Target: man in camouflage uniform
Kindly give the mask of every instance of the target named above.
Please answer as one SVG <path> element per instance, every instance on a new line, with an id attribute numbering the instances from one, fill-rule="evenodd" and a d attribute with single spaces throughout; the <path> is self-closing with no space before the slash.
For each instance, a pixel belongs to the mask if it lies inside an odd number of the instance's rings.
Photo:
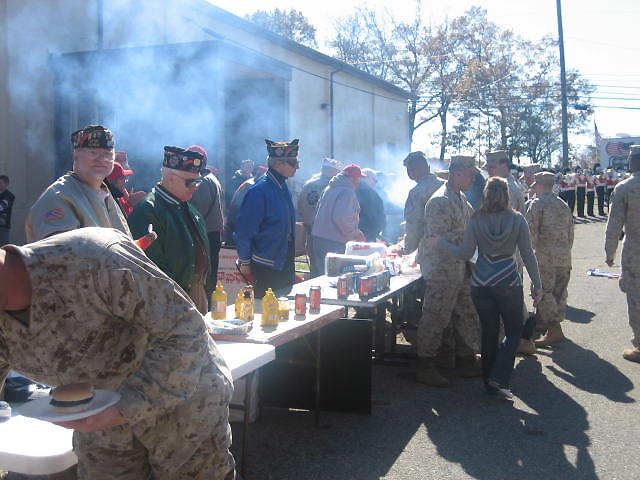
<path id="1" fill-rule="evenodd" d="M 536 196 L 529 206 L 526 217 L 530 229 L 532 245 L 537 257 L 543 289 L 543 296 L 537 307 L 536 319 L 538 327 L 547 331 L 541 338 L 535 341 L 535 346 L 549 346 L 565 339 L 560 323 L 564 319 L 567 299 L 567 290 L 571 272 L 571 251 L 574 235 L 573 217 L 566 203 L 553 193 L 555 174 L 548 172 L 535 173 L 535 181 L 532 185 Z"/>
<path id="2" fill-rule="evenodd" d="M 231 441 L 228 419 L 228 406 L 233 388 L 230 373 L 209 335 L 202 318 L 184 291 L 152 263 L 126 235 L 113 229 L 83 228 L 55 235 L 47 239 L 21 247 L 5 245 L 0 252 L 0 380 L 4 380 L 10 368 L 39 382 L 55 386 L 77 382 L 91 382 L 95 388 L 118 392 L 122 397 L 115 405 L 87 418 L 60 424 L 76 430 L 73 437 L 74 450 L 79 459 L 78 474 L 80 479 L 101 480 L 140 480 L 152 477 L 157 480 L 234 479 L 234 460 L 228 449 Z"/>
<path id="3" fill-rule="evenodd" d="M 404 208 L 405 232 L 403 253 L 410 254 L 417 250 L 416 259 L 419 262 L 423 255 L 424 229 L 424 213 L 426 203 L 437 190 L 444 184 L 444 180 L 431 173 L 429 164 L 424 153 L 419 150 L 408 154 L 403 163 L 406 168 L 407 176 L 417 184 L 409 191 Z M 410 314 L 407 327 L 402 331 L 409 342 L 415 345 L 416 339 L 416 332 L 419 324 L 420 316 Z M 447 352 L 448 367 L 453 367 L 455 363 L 454 353 L 452 350 L 454 342 L 452 338 L 453 332 L 447 331 L 445 335 L 447 346 L 451 347 Z"/>
<path id="4" fill-rule="evenodd" d="M 95 226 L 115 228 L 130 235 L 126 220 L 121 210 L 104 183 L 104 179 L 111 173 L 114 163 L 114 142 L 112 132 L 100 125 L 91 125 L 75 132 L 71 136 L 73 148 L 73 170 L 61 177 L 46 189 L 31 208 L 25 225 L 27 241 L 33 242 L 57 233 L 84 227 Z"/>
<path id="5" fill-rule="evenodd" d="M 411 152 L 404 160 L 403 163 L 406 168 L 408 177 L 417 183 L 409 192 L 404 209 L 405 230 L 404 245 L 404 253 L 409 254 L 413 252 L 417 249 L 417 259 L 422 258 L 424 247 L 424 235 L 425 223 L 424 212 L 426 203 L 431 197 L 445 182 L 430 172 L 430 168 L 426 157 L 422 151 Z"/>
<path id="6" fill-rule="evenodd" d="M 437 190 L 426 203 L 425 210 L 424 236 L 422 242 L 422 254 L 417 260 L 420 265 L 425 284 L 423 311 L 418 330 L 417 347 L 419 359 L 418 381 L 431 386 L 442 387 L 449 387 L 449 381 L 439 373 L 436 367 L 436 357 L 442 345 L 446 330 L 451 326 L 454 334 L 456 354 L 460 359 L 461 373 L 466 376 L 481 374 L 475 354 L 479 351 L 480 324 L 470 296 L 470 271 L 466 262 L 444 253 L 429 245 L 426 239 L 433 235 L 438 235 L 457 245 L 462 243 L 465 229 L 473 210 L 462 191 L 469 189 L 474 180 L 476 171 L 474 156 L 454 156 L 451 160 L 448 181 Z"/>
<path id="7" fill-rule="evenodd" d="M 306 250 L 309 256 L 311 277 L 316 277 L 324 273 L 324 261 L 315 258 L 311 233 L 316 213 L 319 200 L 328 184 L 330 180 L 342 170 L 343 166 L 341 162 L 331 158 L 324 158 L 322 163 L 321 172 L 314 175 L 304 184 L 298 198 L 298 215 L 301 219 L 304 225 Z"/>
<path id="8" fill-rule="evenodd" d="M 627 360 L 640 363 L 640 173 L 640 145 L 631 145 L 629 159 L 629 168 L 632 173 L 631 177 L 617 184 L 610 199 L 609 208 L 609 216 L 606 231 L 605 249 L 606 257 L 606 262 L 609 266 L 613 265 L 618 243 L 623 229 L 626 233 L 621 256 L 622 274 L 619 285 L 621 290 L 625 293 L 627 298 L 629 322 L 633 333 L 632 342 L 633 348 L 624 350 L 623 357 Z"/>

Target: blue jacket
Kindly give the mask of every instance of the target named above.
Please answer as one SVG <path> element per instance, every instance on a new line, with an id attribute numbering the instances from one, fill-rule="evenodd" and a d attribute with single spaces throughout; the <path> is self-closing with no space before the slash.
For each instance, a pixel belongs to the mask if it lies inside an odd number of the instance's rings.
<path id="1" fill-rule="evenodd" d="M 277 173 L 270 170 L 259 179 L 248 191 L 245 197 L 236 220 L 236 230 L 234 234 L 239 258 L 242 263 L 251 260 L 259 264 L 281 271 L 287 256 L 288 242 L 295 242 L 295 212 L 291 195 L 283 177 L 279 177 Z"/>

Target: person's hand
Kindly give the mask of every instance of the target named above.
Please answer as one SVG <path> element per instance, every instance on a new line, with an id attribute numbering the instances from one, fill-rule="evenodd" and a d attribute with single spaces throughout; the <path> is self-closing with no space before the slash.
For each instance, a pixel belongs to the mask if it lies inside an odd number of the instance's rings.
<path id="1" fill-rule="evenodd" d="M 612 267 L 614 264 L 614 259 L 612 258 L 607 258 L 605 261 L 606 264 L 610 267 Z"/>
<path id="2" fill-rule="evenodd" d="M 146 196 L 146 192 L 144 191 L 138 191 L 134 192 L 132 191 L 127 199 L 127 203 L 128 203 L 130 207 L 134 207 L 137 204 Z"/>
<path id="3" fill-rule="evenodd" d="M 442 237 L 436 234 L 432 234 L 427 240 L 429 244 L 432 248 L 436 248 L 438 243 L 441 238 Z"/>
<path id="4" fill-rule="evenodd" d="M 56 424 L 65 428 L 76 430 L 83 433 L 87 433 L 114 427 L 127 423 L 126 419 L 121 414 L 119 410 L 116 406 L 112 406 L 94 415 L 78 420 L 63 422 L 53 422 Z"/>
<path id="5" fill-rule="evenodd" d="M 253 285 L 255 282 L 254 278 L 252 275 L 251 269 L 250 265 L 240 265 L 239 268 L 240 273 L 241 273 L 248 282 Z"/>
<path id="6" fill-rule="evenodd" d="M 540 302 L 542 300 L 543 294 L 543 290 L 537 290 L 533 288 L 533 285 L 531 288 L 531 296 L 533 299 L 533 306 L 537 306 Z"/>

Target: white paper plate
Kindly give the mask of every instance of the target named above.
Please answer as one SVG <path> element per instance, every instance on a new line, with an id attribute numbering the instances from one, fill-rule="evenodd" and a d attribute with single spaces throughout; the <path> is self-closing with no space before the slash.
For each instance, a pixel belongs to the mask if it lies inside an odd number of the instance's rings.
<path id="1" fill-rule="evenodd" d="M 85 411 L 73 413 L 60 413 L 55 407 L 50 404 L 50 397 L 37 398 L 28 402 L 20 407 L 18 413 L 24 416 L 51 422 L 61 422 L 81 419 L 96 414 L 118 402 L 121 397 L 119 393 L 105 390 L 94 390 L 94 397 L 89 404 L 89 408 Z"/>

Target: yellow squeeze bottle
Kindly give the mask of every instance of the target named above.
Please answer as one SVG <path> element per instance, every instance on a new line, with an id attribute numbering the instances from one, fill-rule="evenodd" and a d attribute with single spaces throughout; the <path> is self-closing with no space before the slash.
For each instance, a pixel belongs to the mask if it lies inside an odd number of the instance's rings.
<path id="1" fill-rule="evenodd" d="M 278 311 L 279 303 L 277 298 L 274 294 L 270 287 L 268 288 L 261 302 L 262 308 L 262 326 L 278 326 Z"/>
<path id="2" fill-rule="evenodd" d="M 211 315 L 212 319 L 217 320 L 226 320 L 227 295 L 220 281 L 218 281 L 216 287 L 214 291 L 211 295 Z"/>
<path id="3" fill-rule="evenodd" d="M 235 302 L 235 318 L 240 320 L 241 316 L 241 311 L 243 300 L 243 290 L 241 289 L 238 293 Z"/>

